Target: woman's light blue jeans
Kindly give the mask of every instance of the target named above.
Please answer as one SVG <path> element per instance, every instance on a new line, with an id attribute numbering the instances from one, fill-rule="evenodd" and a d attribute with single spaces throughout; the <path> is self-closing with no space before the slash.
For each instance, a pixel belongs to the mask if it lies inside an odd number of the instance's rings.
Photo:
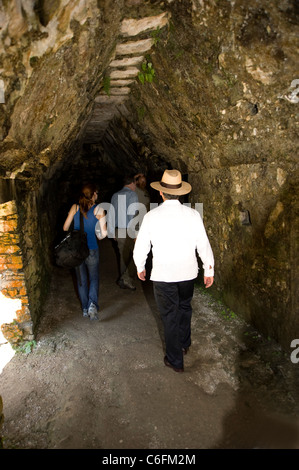
<path id="1" fill-rule="evenodd" d="M 91 249 L 89 255 L 86 259 L 76 270 L 78 291 L 82 306 L 82 310 L 88 310 L 92 302 L 98 309 L 99 277 L 99 249 Z"/>

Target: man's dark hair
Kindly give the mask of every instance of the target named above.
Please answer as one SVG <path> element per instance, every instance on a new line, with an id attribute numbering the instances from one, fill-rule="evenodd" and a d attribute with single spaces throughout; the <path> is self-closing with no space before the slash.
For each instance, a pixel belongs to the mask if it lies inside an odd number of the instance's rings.
<path id="1" fill-rule="evenodd" d="M 165 199 L 172 200 L 178 200 L 180 196 L 178 195 L 171 194 L 165 193 L 163 191 L 163 194 L 165 198 Z"/>
<path id="2" fill-rule="evenodd" d="M 135 175 L 125 175 L 123 179 L 123 182 L 124 186 L 131 184 L 133 182 L 135 182 Z"/>

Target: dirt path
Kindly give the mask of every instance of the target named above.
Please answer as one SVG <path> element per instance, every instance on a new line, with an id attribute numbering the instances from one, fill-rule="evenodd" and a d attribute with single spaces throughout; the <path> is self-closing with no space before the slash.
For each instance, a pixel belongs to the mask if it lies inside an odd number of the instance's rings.
<path id="1" fill-rule="evenodd" d="M 57 268 L 37 338 L 37 347 L 29 354 L 17 354 L 4 369 L 0 377 L 5 419 L 3 430 L 5 449 L 138 449 L 299 448 L 299 364 L 292 364 L 289 358 L 274 344 L 260 336 L 240 320 L 227 312 L 197 287 L 194 298 L 193 344 L 185 359 L 185 374 L 177 374 L 163 365 L 163 337 L 160 319 L 155 304 L 150 281 L 145 286 L 139 283 L 136 292 L 121 290 L 116 284 L 116 263 L 110 240 L 104 240 L 101 245 L 100 322 L 92 322 L 82 317 L 70 274 Z"/>

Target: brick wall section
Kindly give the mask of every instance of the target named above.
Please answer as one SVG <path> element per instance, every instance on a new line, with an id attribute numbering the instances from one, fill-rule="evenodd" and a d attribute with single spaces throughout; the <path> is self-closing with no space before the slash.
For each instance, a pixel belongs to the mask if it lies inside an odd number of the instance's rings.
<path id="1" fill-rule="evenodd" d="M 20 241 L 18 231 L 18 216 L 15 201 L 10 201 L 0 205 L 0 290 L 2 295 L 10 299 L 20 299 L 21 303 L 21 308 L 15 312 L 15 317 L 12 322 L 7 323 L 4 318 L 5 312 L 0 309 L 0 320 L 1 330 L 5 338 L 11 343 L 15 344 L 26 339 L 32 339 L 32 324 L 23 268 L 22 252 L 19 243 Z"/>

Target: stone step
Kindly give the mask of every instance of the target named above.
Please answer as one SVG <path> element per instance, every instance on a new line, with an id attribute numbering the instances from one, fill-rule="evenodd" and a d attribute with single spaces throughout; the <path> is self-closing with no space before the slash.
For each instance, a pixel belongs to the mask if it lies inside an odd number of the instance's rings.
<path id="1" fill-rule="evenodd" d="M 114 88 L 110 88 L 110 94 L 111 96 L 118 95 L 126 95 L 130 93 L 130 88 L 128 87 L 112 87 Z M 106 95 L 108 94 L 103 91 L 101 91 L 101 95 L 103 94 L 107 94 Z"/>
<path id="2" fill-rule="evenodd" d="M 95 102 L 101 104 L 118 105 L 124 102 L 127 98 L 127 96 L 110 96 L 110 97 L 107 95 L 99 95 L 95 98 Z"/>
<path id="3" fill-rule="evenodd" d="M 122 70 L 117 69 L 111 71 L 110 76 L 111 79 L 119 79 L 134 78 L 138 75 L 139 71 L 139 69 L 135 67 L 129 67 L 128 69 Z"/>
<path id="4" fill-rule="evenodd" d="M 135 57 L 125 58 L 117 60 L 112 60 L 109 65 L 111 67 L 117 68 L 118 67 L 122 67 L 137 66 L 141 64 L 144 59 L 144 56 L 139 56 Z"/>
<path id="5" fill-rule="evenodd" d="M 120 80 L 110 80 L 110 87 L 119 87 L 131 85 L 135 81 L 132 79 L 122 79 L 124 80 L 118 79 Z"/>
<path id="6" fill-rule="evenodd" d="M 110 90 L 108 95 L 102 90 L 99 95 L 95 97 L 94 109 L 85 129 L 85 142 L 100 142 L 105 134 L 107 135 L 109 129 L 109 125 L 112 120 L 120 115 L 127 115 L 128 111 L 125 104 L 130 92 L 130 86 L 138 75 L 142 63 L 144 59 L 144 53 L 148 52 L 152 47 L 154 43 L 153 38 L 139 40 L 122 42 L 116 45 L 116 49 L 109 65 Z M 156 16 L 152 16 L 140 19 L 123 19 L 121 26 L 121 34 L 124 39 L 128 37 L 133 37 L 139 34 L 162 28 L 168 23 L 170 17 L 169 13 L 163 13 Z"/>
<path id="7" fill-rule="evenodd" d="M 101 107 L 98 107 L 94 109 L 92 113 L 90 118 L 90 122 L 93 121 L 112 119 L 117 113 L 118 112 L 116 107 L 114 106 L 105 106 L 104 108 L 103 104 Z"/>
<path id="8" fill-rule="evenodd" d="M 121 33 L 124 37 L 126 36 L 130 37 L 135 36 L 143 32 L 154 30 L 158 28 L 162 28 L 168 23 L 169 19 L 169 13 L 165 12 L 157 16 L 146 17 L 141 19 L 123 19 L 121 26 Z"/>
<path id="9" fill-rule="evenodd" d="M 137 41 L 130 41 L 118 44 L 117 44 L 115 53 L 117 56 L 121 56 L 135 54 L 139 53 L 137 54 L 143 53 L 149 51 L 154 43 L 154 39 L 150 38 L 146 39 Z"/>

